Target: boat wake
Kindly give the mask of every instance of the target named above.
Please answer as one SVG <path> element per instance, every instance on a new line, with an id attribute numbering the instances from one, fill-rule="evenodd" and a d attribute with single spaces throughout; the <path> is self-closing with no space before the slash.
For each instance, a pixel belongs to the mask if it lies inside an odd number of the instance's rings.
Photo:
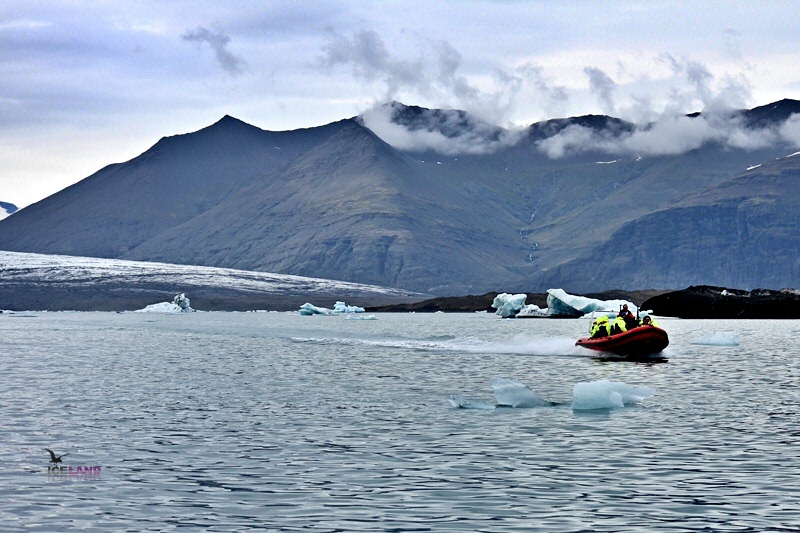
<path id="1" fill-rule="evenodd" d="M 487 341 L 483 339 L 471 339 L 467 338 L 455 339 L 448 335 L 442 338 L 410 339 L 375 339 L 353 338 L 332 338 L 290 337 L 291 342 L 346 346 L 371 346 L 422 351 L 471 353 L 482 354 L 509 354 L 539 356 L 553 356 L 590 357 L 595 354 L 575 346 L 574 338 L 526 338 L 513 340 L 495 341 Z"/>

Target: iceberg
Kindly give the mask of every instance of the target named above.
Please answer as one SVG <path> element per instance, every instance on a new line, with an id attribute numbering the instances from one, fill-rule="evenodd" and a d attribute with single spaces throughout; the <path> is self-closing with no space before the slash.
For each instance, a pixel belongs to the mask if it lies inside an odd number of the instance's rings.
<path id="1" fill-rule="evenodd" d="M 694 345 L 719 346 L 739 346 L 739 335 L 732 332 L 717 332 L 715 331 L 704 335 L 691 343 Z"/>
<path id="2" fill-rule="evenodd" d="M 493 301 L 492 306 L 498 310 L 494 313 L 502 318 L 521 317 L 547 317 L 547 309 L 544 310 L 533 304 L 526 305 L 525 301 L 527 297 L 525 293 L 515 294 L 501 293 L 496 296 Z"/>
<path id="3" fill-rule="evenodd" d="M 567 294 L 563 289 L 547 289 L 547 307 L 543 309 L 533 304 L 525 304 L 527 295 L 523 293 L 517 294 L 502 293 L 497 295 L 493 301 L 492 306 L 497 309 L 496 314 L 504 318 L 515 317 L 521 318 L 528 317 L 580 317 L 594 313 L 604 313 L 613 319 L 622 305 L 627 304 L 632 313 L 636 315 L 638 311 L 637 306 L 626 300 L 601 300 Z"/>
<path id="4" fill-rule="evenodd" d="M 608 380 L 601 380 L 597 381 L 576 383 L 573 388 L 573 397 L 572 410 L 588 410 L 616 408 L 635 403 L 652 396 L 655 392 L 649 387 L 634 387 L 621 382 L 612 382 Z"/>
<path id="5" fill-rule="evenodd" d="M 175 296 L 172 303 L 180 308 L 182 312 L 189 312 L 194 311 L 190 306 L 190 300 L 185 296 L 185 292 Z"/>
<path id="6" fill-rule="evenodd" d="M 183 294 L 176 295 L 172 302 L 163 302 L 149 305 L 142 309 L 133 312 L 148 313 L 161 313 L 172 314 L 194 312 L 194 309 L 190 307 L 190 300 Z"/>
<path id="7" fill-rule="evenodd" d="M 300 314 L 305 316 L 314 315 L 327 315 L 353 313 L 364 313 L 366 309 L 355 306 L 347 306 L 343 301 L 337 301 L 332 310 L 327 308 L 315 306 L 308 302 L 302 305 L 299 310 Z"/>
<path id="8" fill-rule="evenodd" d="M 501 293 L 495 297 L 491 305 L 498 310 L 494 313 L 504 318 L 515 317 L 525 305 L 527 294 L 515 294 Z"/>
<path id="9" fill-rule="evenodd" d="M 636 315 L 639 309 L 633 303 L 626 300 L 601 300 L 567 294 L 563 289 L 548 289 L 547 294 L 548 314 L 552 316 L 567 316 L 580 317 L 595 312 L 603 312 L 607 314 L 616 316 L 616 314 L 622 305 L 627 304 L 631 312 Z"/>
<path id="10" fill-rule="evenodd" d="M 330 315 L 334 312 L 331 309 L 320 307 L 315 306 L 307 302 L 300 307 L 299 311 L 300 315 L 306 316 L 317 315 Z"/>
<path id="11" fill-rule="evenodd" d="M 342 313 L 364 313 L 365 309 L 361 307 L 353 306 L 347 306 L 343 301 L 337 301 L 334 306 L 334 308 L 332 312 L 337 314 Z"/>
<path id="12" fill-rule="evenodd" d="M 554 403 L 542 399 L 536 396 L 529 387 L 517 381 L 504 378 L 496 378 L 492 385 L 497 405 L 519 408 L 546 406 L 550 406 Z"/>

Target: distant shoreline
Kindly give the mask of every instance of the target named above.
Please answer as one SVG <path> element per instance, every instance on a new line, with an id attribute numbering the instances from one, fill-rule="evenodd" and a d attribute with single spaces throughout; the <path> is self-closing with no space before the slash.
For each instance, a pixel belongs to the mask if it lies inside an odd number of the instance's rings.
<path id="1" fill-rule="evenodd" d="M 135 311 L 156 303 L 171 301 L 176 294 L 183 293 L 190 298 L 192 308 L 201 311 L 296 311 L 306 302 L 331 309 L 337 300 L 364 308 L 367 313 L 447 312 L 452 313 L 495 312 L 492 303 L 498 292 L 473 295 L 428 298 L 342 290 L 329 292 L 317 291 L 279 294 L 208 285 L 190 285 L 186 283 L 124 283 L 106 279 L 103 283 L 83 286 L 79 283 L 59 283 L 40 279 L 27 281 L 6 281 L 0 284 L 0 310 L 15 311 Z M 659 316 L 695 319 L 800 319 L 800 291 L 792 289 L 776 290 L 757 289 L 750 291 L 711 286 L 695 286 L 679 290 L 647 290 L 631 291 L 615 290 L 576 295 L 602 300 L 626 300 Z M 526 303 L 547 308 L 547 292 L 527 293 Z"/>
<path id="2" fill-rule="evenodd" d="M 621 299 L 630 301 L 642 309 L 652 310 L 655 315 L 692 319 L 800 319 L 800 291 L 792 289 L 776 290 L 758 289 L 750 291 L 711 286 L 694 286 L 679 290 L 651 290 L 629 291 L 615 290 L 580 295 L 601 300 Z M 417 302 L 367 308 L 367 312 L 495 312 L 491 305 L 498 292 L 492 292 L 481 295 L 434 298 Z M 526 300 L 526 304 L 534 304 L 542 308 L 547 307 L 547 293 L 531 293 Z"/>

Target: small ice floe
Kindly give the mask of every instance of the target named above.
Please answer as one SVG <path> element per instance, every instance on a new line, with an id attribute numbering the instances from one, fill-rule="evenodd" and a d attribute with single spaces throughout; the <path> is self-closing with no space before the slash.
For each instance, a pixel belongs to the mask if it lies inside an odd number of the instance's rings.
<path id="1" fill-rule="evenodd" d="M 739 346 L 739 335 L 732 332 L 717 332 L 715 331 L 704 335 L 691 343 L 694 345 L 717 346 Z"/>
<path id="2" fill-rule="evenodd" d="M 517 381 L 504 378 L 496 378 L 492 384 L 495 398 L 498 406 L 520 408 L 546 406 L 550 406 L 554 403 L 542 399 L 536 396 L 529 387 Z"/>
<path id="3" fill-rule="evenodd" d="M 599 164 L 611 164 L 616 163 L 619 161 L 617 160 L 613 160 L 609 161 L 597 161 L 594 163 Z"/>
<path id="4" fill-rule="evenodd" d="M 149 305 L 142 309 L 133 312 L 150 313 L 159 313 L 172 314 L 194 312 L 195 310 L 190 307 L 190 300 L 183 294 L 176 295 L 172 302 L 163 302 Z"/>
<path id="5" fill-rule="evenodd" d="M 299 310 L 300 314 L 305 316 L 316 315 L 327 315 L 353 313 L 361 313 L 365 312 L 365 309 L 357 306 L 347 306 L 345 302 L 337 301 L 335 304 L 333 309 L 315 306 L 308 302 L 302 305 Z"/>
<path id="6" fill-rule="evenodd" d="M 448 399 L 449 403 L 455 408 L 470 409 L 475 409 L 490 410 L 495 409 L 495 405 L 482 401 L 469 400 L 458 395 L 450 395 Z"/>
<path id="7" fill-rule="evenodd" d="M 299 311 L 300 315 L 306 316 L 315 315 L 330 315 L 334 312 L 331 309 L 320 307 L 315 306 L 307 302 L 300 307 Z"/>
<path id="8" fill-rule="evenodd" d="M 757 164 L 746 168 L 747 171 L 753 170 L 762 166 L 761 164 Z"/>
<path id="9" fill-rule="evenodd" d="M 337 314 L 342 313 L 364 313 L 365 309 L 361 307 L 355 306 L 347 306 L 343 301 L 337 301 L 334 306 L 333 313 Z"/>
<path id="10" fill-rule="evenodd" d="M 572 410 L 589 410 L 618 408 L 627 405 L 637 403 L 644 399 L 652 396 L 655 392 L 649 387 L 634 387 L 621 382 L 612 382 L 608 380 L 591 381 L 574 384 Z"/>
<path id="11" fill-rule="evenodd" d="M 373 314 L 369 314 L 371 315 L 349 315 L 344 318 L 347 320 L 378 320 L 377 316 Z"/>

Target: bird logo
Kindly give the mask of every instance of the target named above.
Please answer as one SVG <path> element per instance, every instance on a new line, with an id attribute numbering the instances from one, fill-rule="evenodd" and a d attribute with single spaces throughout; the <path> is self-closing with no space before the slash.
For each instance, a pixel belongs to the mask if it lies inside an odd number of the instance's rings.
<path id="1" fill-rule="evenodd" d="M 54 452 L 52 450 L 45 448 L 44 450 L 48 451 L 50 455 L 51 458 L 50 462 L 54 464 L 58 463 L 62 463 L 62 459 L 61 458 L 67 455 L 69 455 L 68 453 L 58 456 L 56 456 Z"/>

